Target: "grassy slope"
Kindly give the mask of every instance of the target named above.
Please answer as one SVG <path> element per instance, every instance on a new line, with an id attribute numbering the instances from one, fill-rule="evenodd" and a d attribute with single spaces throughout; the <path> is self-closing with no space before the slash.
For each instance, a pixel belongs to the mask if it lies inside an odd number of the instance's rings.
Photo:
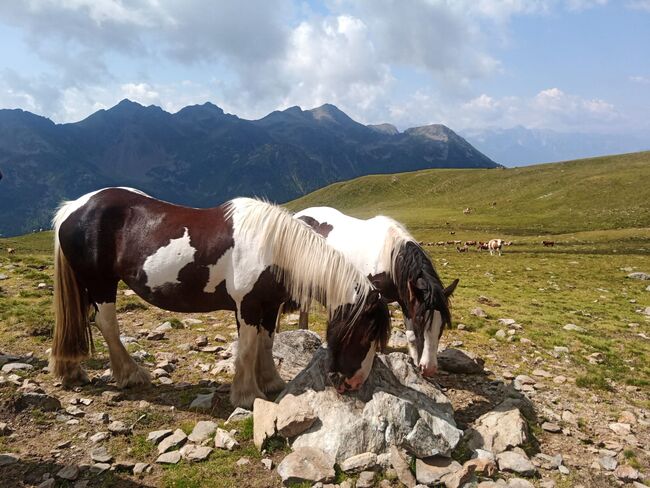
<path id="1" fill-rule="evenodd" d="M 288 207 L 295 210 L 318 205 L 330 205 L 358 216 L 365 217 L 382 213 L 393 217 L 407 224 L 412 230 L 445 227 L 446 222 L 458 228 L 489 229 L 513 234 L 554 233 L 650 226 L 650 152 L 630 154 L 532 166 L 521 168 L 486 170 L 429 170 L 393 175 L 374 175 L 332 185 L 289 203 Z M 471 207 L 471 215 L 462 214 L 465 207 Z"/>

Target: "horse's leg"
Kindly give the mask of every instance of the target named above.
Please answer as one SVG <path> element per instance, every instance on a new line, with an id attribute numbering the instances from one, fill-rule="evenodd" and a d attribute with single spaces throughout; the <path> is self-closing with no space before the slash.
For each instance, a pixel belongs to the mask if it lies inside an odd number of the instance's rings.
<path id="1" fill-rule="evenodd" d="M 250 409 L 256 397 L 266 399 L 264 393 L 259 389 L 256 378 L 257 347 L 258 345 L 258 326 L 246 323 L 244 320 L 238 317 L 239 341 L 236 361 L 235 362 L 235 373 L 231 389 L 230 397 L 232 405 Z M 240 312 L 238 309 L 237 313 L 239 317 Z"/>
<path id="2" fill-rule="evenodd" d="M 286 384 L 277 371 L 273 357 L 272 352 L 274 336 L 280 316 L 279 311 L 276 312 L 273 307 L 264 312 L 262 327 L 257 337 L 257 351 L 256 374 L 257 382 L 262 391 L 266 393 L 282 391 Z"/>
<path id="3" fill-rule="evenodd" d="M 416 335 L 413 329 L 413 324 L 411 319 L 405 317 L 404 320 L 406 330 L 405 333 L 407 341 L 407 346 L 409 354 L 416 365 L 417 365 L 419 361 L 419 357 L 417 345 Z"/>
<path id="4" fill-rule="evenodd" d="M 119 335 L 119 327 L 116 314 L 115 301 L 110 302 L 97 303 L 97 313 L 95 321 L 103 336 L 108 346 L 113 377 L 117 383 L 118 387 L 123 388 L 138 385 L 147 385 L 151 382 L 148 372 L 137 364 L 129 354 L 120 340 Z"/>
<path id="5" fill-rule="evenodd" d="M 299 314 L 299 329 L 303 329 L 306 330 L 308 329 L 309 315 L 307 311 L 303 311 L 301 310 Z"/>

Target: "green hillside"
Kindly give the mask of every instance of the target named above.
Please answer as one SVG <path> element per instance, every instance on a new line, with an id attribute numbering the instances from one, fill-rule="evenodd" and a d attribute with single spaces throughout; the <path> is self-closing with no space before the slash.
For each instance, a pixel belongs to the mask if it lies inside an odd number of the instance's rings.
<path id="1" fill-rule="evenodd" d="M 636 153 L 508 169 L 428 170 L 392 175 L 373 175 L 331 185 L 287 204 L 293 210 L 322 205 L 332 206 L 360 217 L 384 214 L 400 220 L 413 230 L 421 228 L 433 229 L 451 226 L 460 229 L 491 229 L 514 235 L 523 234 L 574 232 L 587 230 L 650 227 L 650 152 Z M 469 206 L 471 213 L 466 215 L 462 212 Z"/>

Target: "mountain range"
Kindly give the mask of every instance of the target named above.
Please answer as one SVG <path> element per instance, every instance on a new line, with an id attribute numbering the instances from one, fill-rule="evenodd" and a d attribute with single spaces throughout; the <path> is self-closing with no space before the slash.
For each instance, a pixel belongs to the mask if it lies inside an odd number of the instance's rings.
<path id="1" fill-rule="evenodd" d="M 295 107 L 273 112 L 258 120 L 244 120 L 210 103 L 185 107 L 173 115 L 154 105 L 146 107 L 127 99 L 107 110 L 100 110 L 80 122 L 61 124 L 23 110 L 0 110 L 0 235 L 13 235 L 48 227 L 53 210 L 60 202 L 106 186 L 133 186 L 164 200 L 199 207 L 216 205 L 236 196 L 260 196 L 278 202 L 285 202 L 331 183 L 369 174 L 402 172 L 430 168 L 492 168 L 500 166 L 444 125 L 432 125 L 399 131 L 389 124 L 366 126 L 353 120 L 330 103 L 308 111 Z"/>

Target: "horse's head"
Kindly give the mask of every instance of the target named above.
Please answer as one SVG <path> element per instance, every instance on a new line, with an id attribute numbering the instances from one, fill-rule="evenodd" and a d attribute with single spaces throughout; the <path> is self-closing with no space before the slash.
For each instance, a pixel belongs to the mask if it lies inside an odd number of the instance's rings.
<path id="1" fill-rule="evenodd" d="M 445 325 L 451 325 L 451 315 L 449 305 L 449 300 L 459 282 L 458 278 L 450 285 L 444 289 L 440 283 L 419 278 L 407 281 L 408 295 L 408 301 L 406 305 L 409 313 L 409 318 L 404 319 L 411 322 L 409 329 L 413 331 L 417 356 L 413 358 L 424 376 L 433 376 L 438 370 L 437 355 L 439 340 L 442 335 Z"/>
<path id="2" fill-rule="evenodd" d="M 373 289 L 368 295 L 360 310 L 354 305 L 345 305 L 338 308 L 332 315 L 327 332 L 327 340 L 330 356 L 329 377 L 332 384 L 339 392 L 358 390 L 366 380 L 370 372 L 374 359 L 375 352 L 384 348 L 387 342 L 390 329 L 390 318 L 387 306 L 381 299 L 379 292 Z"/>

